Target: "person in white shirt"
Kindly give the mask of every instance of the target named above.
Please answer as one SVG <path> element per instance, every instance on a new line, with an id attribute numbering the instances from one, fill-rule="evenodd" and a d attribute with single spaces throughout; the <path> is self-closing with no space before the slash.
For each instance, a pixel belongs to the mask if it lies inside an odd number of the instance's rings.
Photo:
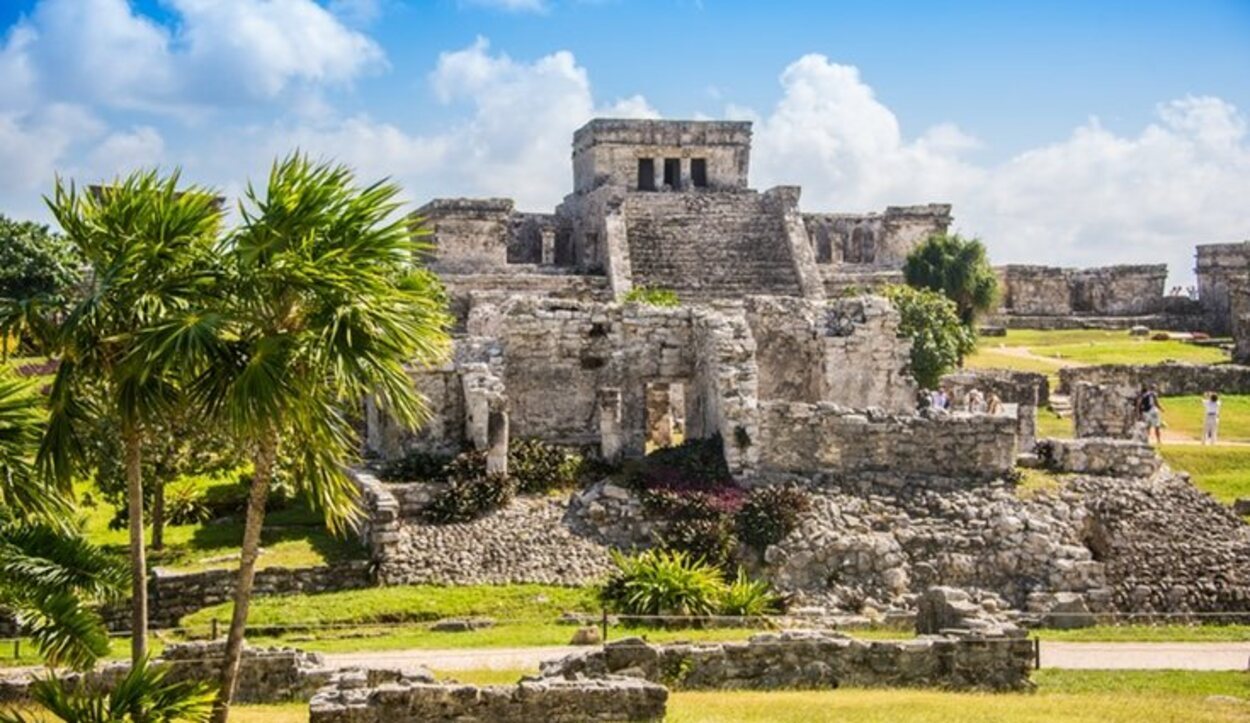
<path id="1" fill-rule="evenodd" d="M 1205 412 L 1203 444 L 1216 444 L 1218 436 L 1219 416 L 1221 404 L 1217 393 L 1210 392 L 1203 401 Z"/>

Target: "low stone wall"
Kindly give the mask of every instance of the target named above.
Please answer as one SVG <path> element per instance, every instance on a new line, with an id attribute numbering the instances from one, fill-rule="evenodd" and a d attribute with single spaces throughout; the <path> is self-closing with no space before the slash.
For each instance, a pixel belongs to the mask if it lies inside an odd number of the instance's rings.
<path id="1" fill-rule="evenodd" d="M 331 679 L 333 671 L 319 654 L 288 648 L 248 648 L 244 650 L 234 699 L 236 703 L 259 704 L 307 700 Z M 167 669 L 166 682 L 191 680 L 212 682 L 218 679 L 224 651 L 224 641 L 171 644 L 152 662 Z M 89 673 L 68 673 L 65 677 L 71 683 L 81 680 L 89 687 L 110 688 L 123 678 L 130 669 L 129 662 L 108 664 Z M 19 702 L 26 700 L 30 676 L 25 675 L 7 679 L 0 679 L 0 703 Z"/>
<path id="2" fill-rule="evenodd" d="M 149 625 L 154 628 L 175 628 L 183 617 L 204 608 L 232 600 L 238 571 L 231 568 L 190 573 L 170 573 L 157 570 L 149 580 Z M 253 592 L 254 596 L 266 596 L 303 593 L 308 594 L 369 587 L 373 581 L 368 561 L 359 560 L 309 568 L 264 568 L 256 571 Z M 112 630 L 128 630 L 130 623 L 129 604 L 105 611 L 105 618 Z"/>
<path id="3" fill-rule="evenodd" d="M 1144 326 L 1153 330 L 1186 331 L 1207 331 L 1206 317 L 1200 314 L 1170 313 L 1136 316 L 1096 316 L 1075 314 L 1058 316 L 1005 314 L 996 315 L 986 319 L 986 323 L 1014 329 L 1049 330 L 1065 330 L 1088 329 L 1115 331 L 1126 331 L 1136 326 Z"/>
<path id="4" fill-rule="evenodd" d="M 577 654 L 541 665 L 541 677 L 570 679 L 624 674 L 686 690 L 753 689 L 758 690 L 854 687 L 921 687 L 960 690 L 1018 691 L 1031 689 L 1029 678 L 1033 665 L 1033 645 L 1027 638 L 949 635 L 898 642 L 869 642 L 824 632 L 788 631 L 777 634 L 757 634 L 748 641 L 718 644 L 686 644 L 652 645 L 637 637 L 606 644 L 602 650 Z"/>
<path id="5" fill-rule="evenodd" d="M 848 474 L 882 472 L 903 476 L 941 477 L 974 481 L 1000 478 L 1014 470 L 1016 455 L 1016 418 L 1007 415 L 961 414 L 889 415 L 878 410 L 856 411 L 828 403 L 811 404 L 779 402 L 760 403 L 759 466 L 764 476 L 804 475 L 819 472 Z"/>
<path id="6" fill-rule="evenodd" d="M 1046 439 L 1039 441 L 1037 450 L 1046 467 L 1054 472 L 1085 474 L 1102 476 L 1146 478 L 1153 475 L 1162 467 L 1162 460 L 1152 446 L 1145 442 L 1124 439 L 1086 438 L 1082 439 Z"/>
<path id="7" fill-rule="evenodd" d="M 1036 415 L 1038 407 L 1047 404 L 1049 400 L 1049 383 L 1045 375 L 1036 373 L 1005 370 L 971 370 L 965 369 L 942 377 L 941 384 L 950 390 L 954 409 L 967 409 L 967 395 L 974 389 L 979 389 L 983 394 L 996 393 L 1004 404 L 1016 406 L 1018 449 L 1030 449 L 1036 440 Z"/>
<path id="8" fill-rule="evenodd" d="M 488 721 L 494 723 L 579 723 L 583 721 L 661 721 L 665 717 L 668 692 L 663 686 L 633 678 L 618 678 L 587 680 L 528 679 L 511 686 L 479 686 L 437 682 L 429 675 L 403 676 L 379 676 L 376 671 L 350 670 L 338 674 L 331 684 L 318 692 L 310 704 L 310 723 L 395 723 L 449 721 Z"/>
<path id="9" fill-rule="evenodd" d="M 1085 382 L 1096 384 L 1120 386 L 1140 389 L 1141 384 L 1158 384 L 1160 395 L 1196 395 L 1211 391 L 1227 394 L 1250 394 L 1250 366 L 1230 364 L 1202 365 L 1169 362 L 1149 365 L 1130 365 L 1114 364 L 1091 366 L 1067 367 L 1059 370 L 1060 390 L 1070 394 L 1077 383 Z"/>

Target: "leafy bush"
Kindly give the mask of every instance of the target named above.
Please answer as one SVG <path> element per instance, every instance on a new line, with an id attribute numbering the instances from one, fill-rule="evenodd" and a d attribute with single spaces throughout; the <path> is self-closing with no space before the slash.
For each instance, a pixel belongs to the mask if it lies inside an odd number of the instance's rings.
<path id="1" fill-rule="evenodd" d="M 441 455 L 418 451 L 409 451 L 404 457 L 384 463 L 379 470 L 380 476 L 387 481 L 402 482 L 412 482 L 438 480 L 444 477 L 448 465 L 452 458 L 446 455 Z"/>
<path id="2" fill-rule="evenodd" d="M 737 545 L 732 526 L 727 516 L 719 515 L 713 518 L 695 519 L 686 519 L 670 522 L 658 536 L 658 541 L 663 549 L 685 553 L 719 568 L 723 568 L 730 559 Z"/>
<path id="3" fill-rule="evenodd" d="M 612 610 L 627 615 L 654 616 L 658 615 L 703 616 L 715 614 L 725 587 L 719 569 L 683 552 L 651 549 L 632 557 L 613 551 L 612 560 L 616 568 L 600 592 L 601 601 Z"/>
<path id="4" fill-rule="evenodd" d="M 637 303 L 655 307 L 668 308 L 677 307 L 681 304 L 678 296 L 672 289 L 644 286 L 634 286 L 624 297 L 624 303 Z"/>
<path id="5" fill-rule="evenodd" d="M 484 474 L 478 477 L 460 478 L 449 478 L 447 486 L 436 495 L 422 510 L 422 516 L 428 523 L 445 524 L 470 521 L 506 505 L 514 498 L 516 490 L 514 482 L 506 476 Z"/>
<path id="6" fill-rule="evenodd" d="M 885 288 L 885 293 L 900 313 L 899 333 L 912 340 L 910 367 L 913 376 L 920 385 L 927 388 L 935 388 L 942 376 L 957 366 L 964 357 L 975 349 L 976 339 L 974 332 L 961 322 L 956 304 L 938 293 L 906 286 L 896 285 Z"/>
<path id="7" fill-rule="evenodd" d="M 720 609 L 722 615 L 742 616 L 747 617 L 768 615 L 781 611 L 783 599 L 774 592 L 767 581 L 750 579 L 743 568 L 738 568 L 736 578 L 726 586 L 721 599 Z"/>
<path id="8" fill-rule="evenodd" d="M 804 488 L 786 485 L 754 488 L 747 496 L 735 518 L 735 525 L 739 539 L 746 544 L 762 553 L 768 546 L 779 542 L 797 526 L 799 516 L 811 508 L 810 494 Z"/>
<path id="9" fill-rule="evenodd" d="M 569 452 L 563 448 L 534 439 L 523 439 L 509 444 L 509 475 L 515 480 L 519 493 L 542 493 L 555 489 L 561 489 L 575 486 L 583 463 L 581 455 Z"/>
<path id="10" fill-rule="evenodd" d="M 733 486 L 733 479 L 724 460 L 722 440 L 718 437 L 688 440 L 679 446 L 658 450 L 639 460 L 632 460 L 625 465 L 622 474 L 624 484 L 637 492 L 659 489 L 678 490 L 709 490 Z"/>

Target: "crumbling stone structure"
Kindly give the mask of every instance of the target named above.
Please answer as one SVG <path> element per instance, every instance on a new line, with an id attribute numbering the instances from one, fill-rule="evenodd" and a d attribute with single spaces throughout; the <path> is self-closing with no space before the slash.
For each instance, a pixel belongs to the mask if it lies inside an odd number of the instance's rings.
<path id="1" fill-rule="evenodd" d="M 478 721 L 496 723 L 531 723 L 535 721 L 549 721 L 553 723 L 580 723 L 584 721 L 662 721 L 665 717 L 668 692 L 663 686 L 640 679 L 620 677 L 574 680 L 528 679 L 514 685 L 478 686 L 436 681 L 428 672 L 403 674 L 387 671 L 354 669 L 341 672 L 313 698 L 310 704 L 310 723 L 421 723 Z"/>
<path id="2" fill-rule="evenodd" d="M 1096 384 L 1088 382 L 1077 382 L 1072 387 L 1073 418 L 1076 436 L 1080 438 L 1105 438 L 1145 440 L 1146 429 L 1136 412 L 1135 403 L 1138 391 L 1136 387 L 1116 384 Z"/>
<path id="3" fill-rule="evenodd" d="M 1026 265 L 1009 265 L 998 268 L 1000 287 L 1000 320 L 1011 326 L 1025 328 L 1126 328 L 1138 324 L 1159 328 L 1200 328 L 1202 319 L 1196 304 L 1179 303 L 1187 300 L 1164 296 L 1168 267 L 1160 265 L 1126 265 L 1081 269 Z"/>
<path id="4" fill-rule="evenodd" d="M 1196 246 L 1195 271 L 1198 293 L 1207 331 L 1218 336 L 1233 333 L 1233 301 L 1237 292 L 1233 284 L 1250 279 L 1250 240 L 1237 243 L 1206 244 Z"/>
<path id="5" fill-rule="evenodd" d="M 902 642 L 862 641 L 827 632 L 789 631 L 754 635 L 747 642 L 652 645 L 639 638 L 628 638 L 606 644 L 601 650 L 576 654 L 541 666 L 541 679 L 592 679 L 622 674 L 687 690 L 752 689 L 756 690 L 823 689 L 842 687 L 923 687 L 955 690 L 1018 691 L 1032 689 L 1029 675 L 1033 667 L 1032 643 L 1024 637 L 988 636 L 963 631 Z"/>
<path id="6" fill-rule="evenodd" d="M 1066 367 L 1059 370 L 1060 390 L 1069 393 L 1080 382 L 1140 389 L 1141 385 L 1157 384 L 1159 394 L 1164 396 L 1183 395 L 1197 395 L 1211 391 L 1227 394 L 1250 394 L 1250 366 L 1231 364 L 1204 365 L 1174 362 L 1167 362 L 1159 364 L 1139 365 L 1112 364 Z"/>

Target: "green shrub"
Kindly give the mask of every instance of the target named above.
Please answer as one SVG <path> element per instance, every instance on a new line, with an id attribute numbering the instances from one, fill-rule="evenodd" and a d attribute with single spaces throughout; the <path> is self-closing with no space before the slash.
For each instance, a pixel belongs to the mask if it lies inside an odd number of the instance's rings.
<path id="1" fill-rule="evenodd" d="M 734 483 L 724 459 L 722 439 L 718 436 L 709 438 L 688 440 L 678 446 L 655 451 L 644 458 L 627 462 L 622 470 L 622 480 L 625 486 L 639 492 L 658 489 L 683 490 L 708 490 L 732 487 Z"/>
<path id="2" fill-rule="evenodd" d="M 207 521 L 212 518 L 212 511 L 206 503 L 206 491 L 193 480 L 182 479 L 166 485 L 165 492 L 165 511 L 167 523 L 174 525 L 198 524 Z"/>
<path id="3" fill-rule="evenodd" d="M 752 548 L 762 553 L 768 546 L 779 542 L 796 527 L 800 516 L 811 508 L 811 497 L 807 490 L 800 487 L 787 485 L 762 487 L 751 490 L 735 517 L 735 525 L 739 539 Z"/>
<path id="4" fill-rule="evenodd" d="M 722 615 L 751 617 L 768 615 L 781 612 L 783 599 L 772 590 L 771 586 L 766 580 L 751 580 L 743 568 L 738 568 L 736 577 L 725 589 L 720 602 L 720 610 Z"/>
<path id="5" fill-rule="evenodd" d="M 613 550 L 612 560 L 616 568 L 600 592 L 600 599 L 606 607 L 621 614 L 644 616 L 672 615 L 679 616 L 708 616 L 716 613 L 725 586 L 719 569 L 684 552 L 652 549 L 631 557 Z"/>
<path id="6" fill-rule="evenodd" d="M 514 498 L 516 490 L 513 481 L 505 475 L 483 475 L 465 479 L 449 478 L 447 485 L 422 510 L 422 516 L 428 523 L 445 524 L 470 521 L 506 505 Z"/>
<path id="7" fill-rule="evenodd" d="M 669 523 L 657 537 L 661 547 L 666 550 L 683 552 L 707 563 L 722 568 L 727 564 L 734 552 L 737 542 L 727 516 L 719 515 L 711 518 L 682 519 Z"/>
<path id="8" fill-rule="evenodd" d="M 680 301 L 677 295 L 672 289 L 644 286 L 634 286 L 624 297 L 624 303 L 638 303 L 655 307 L 670 308 L 680 306 Z"/>
<path id="9" fill-rule="evenodd" d="M 402 482 L 412 482 L 440 480 L 445 476 L 447 467 L 452 458 L 446 455 L 441 455 L 418 451 L 410 451 L 402 458 L 384 463 L 380 468 L 379 475 L 387 481 Z"/>
<path id="10" fill-rule="evenodd" d="M 510 443 L 509 449 L 509 474 L 515 481 L 519 493 L 543 493 L 556 489 L 575 487 L 583 461 L 581 455 L 567 451 L 563 448 L 534 439 L 524 439 Z"/>
<path id="11" fill-rule="evenodd" d="M 923 388 L 935 388 L 942 376 L 956 367 L 963 358 L 976 349 L 976 337 L 974 331 L 962 322 L 956 304 L 937 292 L 900 285 L 886 287 L 884 294 L 900 313 L 898 333 L 912 340 L 909 368 L 914 378 Z"/>

